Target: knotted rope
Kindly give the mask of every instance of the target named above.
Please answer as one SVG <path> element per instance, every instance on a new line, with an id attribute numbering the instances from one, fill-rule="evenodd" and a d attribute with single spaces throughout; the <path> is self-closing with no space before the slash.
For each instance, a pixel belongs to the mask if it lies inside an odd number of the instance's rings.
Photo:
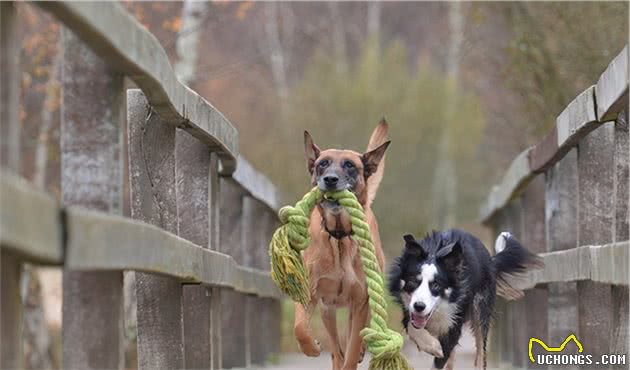
<path id="1" fill-rule="evenodd" d="M 363 209 L 355 195 L 347 190 L 324 194 L 326 198 L 335 200 L 347 210 L 351 217 L 353 237 L 359 245 L 359 251 L 366 280 L 370 313 L 370 324 L 360 332 L 372 356 L 369 366 L 369 370 L 413 370 L 400 352 L 403 345 L 403 339 L 401 335 L 387 327 L 387 303 L 384 290 L 384 280 L 376 259 L 375 250 Z M 310 244 L 308 229 L 310 213 L 323 195 L 318 188 L 314 188 L 301 199 L 294 207 L 288 206 L 282 208 L 279 212 L 280 219 L 283 224 L 273 235 L 270 245 L 271 267 L 271 276 L 280 289 L 295 301 L 306 306 L 310 300 L 308 274 L 301 256 L 301 251 L 307 248 Z"/>

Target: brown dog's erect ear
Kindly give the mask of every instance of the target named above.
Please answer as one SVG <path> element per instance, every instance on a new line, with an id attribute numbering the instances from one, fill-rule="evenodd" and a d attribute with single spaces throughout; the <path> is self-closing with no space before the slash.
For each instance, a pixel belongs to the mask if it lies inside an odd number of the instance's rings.
<path id="1" fill-rule="evenodd" d="M 364 169 L 365 177 L 369 177 L 371 175 L 377 170 L 379 164 L 384 156 L 385 152 L 389 145 L 390 145 L 391 141 L 387 141 L 374 149 L 363 154 L 362 159 L 364 165 Z"/>
<path id="2" fill-rule="evenodd" d="M 311 136 L 308 131 L 304 131 L 304 139 L 305 153 L 307 164 L 307 168 L 310 174 L 313 174 L 314 164 L 320 154 L 320 149 L 315 145 Z"/>
<path id="3" fill-rule="evenodd" d="M 372 133 L 367 146 L 367 151 L 371 151 L 381 145 L 388 139 L 388 135 L 389 126 L 384 116 Z"/>

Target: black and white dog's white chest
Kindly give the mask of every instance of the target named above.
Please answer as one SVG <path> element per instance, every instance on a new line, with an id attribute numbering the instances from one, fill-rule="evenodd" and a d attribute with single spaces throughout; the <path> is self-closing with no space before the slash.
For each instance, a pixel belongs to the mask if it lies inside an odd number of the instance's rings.
<path id="1" fill-rule="evenodd" d="M 447 333 L 451 327 L 455 324 L 458 307 L 456 303 L 441 301 L 431 316 L 426 325 L 426 329 L 434 336 L 439 337 Z"/>

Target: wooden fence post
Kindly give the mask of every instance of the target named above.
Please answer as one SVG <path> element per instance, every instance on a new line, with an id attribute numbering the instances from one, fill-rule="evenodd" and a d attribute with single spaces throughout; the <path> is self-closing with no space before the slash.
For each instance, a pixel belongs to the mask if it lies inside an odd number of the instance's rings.
<path id="1" fill-rule="evenodd" d="M 129 143 L 129 164 L 131 199 L 131 213 L 132 217 L 157 226 L 172 233 L 177 233 L 177 218 L 175 176 L 175 127 L 164 122 L 150 107 L 141 90 L 128 90 L 127 95 Z M 184 367 L 182 332 L 182 288 L 179 281 L 170 277 L 138 272 L 136 276 L 138 349 L 138 369 L 180 369 Z"/>
<path id="2" fill-rule="evenodd" d="M 62 79 L 63 103 L 61 110 L 61 145 L 62 197 L 64 206 L 79 206 L 90 209 L 120 214 L 122 206 L 122 193 L 121 128 L 124 122 L 123 77 L 114 72 L 69 30 L 62 29 L 64 55 Z M 85 272 L 64 271 L 63 284 L 63 369 L 85 369 L 122 368 L 124 359 L 123 340 L 123 288 L 122 273 L 117 271 Z"/>
<path id="3" fill-rule="evenodd" d="M 270 361 L 271 357 L 280 352 L 281 322 L 281 301 L 271 298 L 261 298 L 260 300 L 263 311 L 263 317 L 264 331 L 266 340 L 263 342 L 265 346 L 263 348 L 265 356 L 265 360 Z M 276 213 L 269 209 L 264 209 L 264 217 L 266 221 L 261 227 L 262 231 L 261 240 L 258 247 L 258 258 L 260 262 L 259 268 L 266 271 L 270 270 L 270 261 L 268 253 L 268 246 L 272 236 L 279 224 Z"/>
<path id="4" fill-rule="evenodd" d="M 258 201 L 250 196 L 246 196 L 243 200 L 243 226 L 245 254 L 244 262 L 245 266 L 261 269 L 269 269 L 269 264 L 265 262 L 267 254 L 267 246 L 263 245 L 265 232 L 268 228 L 267 224 L 269 221 L 265 216 L 264 206 Z M 264 310 L 262 299 L 254 296 L 247 296 L 246 317 L 250 318 L 247 323 L 247 332 L 250 361 L 247 365 L 255 364 L 258 365 L 263 364 L 266 356 L 265 349 L 266 334 L 263 336 L 265 324 L 260 320 L 252 320 L 251 318 L 259 317 Z"/>
<path id="5" fill-rule="evenodd" d="M 556 164 L 546 172 L 545 206 L 546 240 L 547 251 L 551 252 L 577 248 L 577 228 L 578 217 L 577 213 L 578 199 L 577 189 L 578 185 L 577 149 L 572 149 Z M 570 334 L 574 332 L 580 339 L 577 303 L 578 295 L 576 282 L 567 282 L 565 283 L 552 283 L 548 284 L 549 295 L 548 300 L 548 340 L 550 345 L 558 345 Z M 564 366 L 549 366 L 553 369 L 571 368 Z M 570 349 L 572 354 L 576 349 Z"/>
<path id="6" fill-rule="evenodd" d="M 578 182 L 579 194 L 578 217 L 578 245 L 601 245 L 613 241 L 614 208 L 613 191 L 614 125 L 613 121 L 603 124 L 583 139 L 578 145 Z M 578 292 L 579 335 L 584 338 L 589 352 L 596 356 L 610 352 L 611 311 L 611 285 L 586 280 L 577 282 Z"/>
<path id="7" fill-rule="evenodd" d="M 221 297 L 222 311 L 223 315 L 222 320 L 223 364 L 225 368 L 246 367 L 249 354 L 246 349 L 249 338 L 246 334 L 246 296 L 233 290 L 224 289 Z M 219 252 L 231 255 L 239 265 L 244 265 L 245 254 L 243 230 L 243 190 L 231 180 L 222 178 L 220 183 L 221 201 L 221 228 Z"/>
<path id="8" fill-rule="evenodd" d="M 630 158 L 630 141 L 627 117 L 627 108 L 619 114 L 615 126 L 615 150 L 614 159 L 615 163 L 614 190 L 615 218 L 615 231 L 613 236 L 615 242 L 619 242 L 629 240 L 630 230 L 630 170 L 629 166 Z M 629 336 L 628 329 L 629 325 L 628 321 L 629 311 L 629 287 L 620 285 L 612 287 L 612 296 L 613 304 L 611 309 L 613 315 L 611 339 L 612 339 L 611 350 L 614 353 L 628 353 L 628 344 Z"/>
<path id="9" fill-rule="evenodd" d="M 490 341 L 488 357 L 488 366 L 493 367 L 502 368 L 503 366 L 504 358 L 508 355 L 506 340 L 505 341 L 507 321 L 506 312 L 506 300 L 497 296 L 495 304 L 495 317 L 491 326 L 490 335 Z M 495 237 L 501 232 L 506 230 L 505 211 L 498 211 L 492 219 L 492 236 Z M 493 244 L 489 246 L 491 255 L 495 255 L 494 246 Z"/>
<path id="10" fill-rule="evenodd" d="M 20 124 L 18 120 L 20 76 L 19 69 L 20 41 L 18 29 L 19 23 L 14 2 L 0 2 L 0 91 L 1 95 L 0 106 L 0 161 L 2 166 L 19 174 L 20 168 Z M 0 256 L 0 337 L 2 344 L 0 348 L 0 369 L 22 368 L 22 329 L 23 315 L 19 289 L 22 269 L 20 261 L 11 254 L 1 251 Z"/>
<path id="11" fill-rule="evenodd" d="M 524 362 L 527 355 L 523 350 L 522 344 L 525 339 L 525 326 L 526 322 L 521 318 L 524 317 L 524 302 L 522 300 L 508 301 L 506 307 L 506 313 L 508 328 L 505 340 L 508 344 L 506 361 L 515 367 L 520 368 L 524 367 Z M 520 240 L 522 237 L 522 208 L 521 199 L 518 198 L 511 201 L 505 208 L 507 230 L 515 237 Z"/>
<path id="12" fill-rule="evenodd" d="M 545 179 L 543 175 L 538 175 L 527 187 L 521 197 L 522 211 L 522 224 L 521 241 L 525 247 L 534 253 L 546 253 L 545 236 Z M 537 287 L 524 292 L 525 296 L 520 304 L 522 309 L 521 313 L 523 316 L 517 319 L 524 323 L 523 334 L 519 343 L 519 350 L 523 355 L 523 367 L 542 369 L 548 366 L 532 364 L 527 357 L 527 351 L 529 339 L 535 337 L 547 342 L 548 330 L 547 320 L 548 310 L 548 292 L 547 287 Z M 540 348 L 533 348 L 535 353 L 540 352 Z"/>
<path id="13" fill-rule="evenodd" d="M 209 190 L 210 171 L 217 171 L 216 166 L 212 169 L 209 164 L 217 162 L 211 160 L 211 154 L 207 146 L 183 130 L 178 129 L 176 135 L 175 148 L 178 220 L 178 235 L 204 248 L 208 248 L 210 243 L 209 236 L 209 220 L 210 214 Z M 183 316 L 184 366 L 188 369 L 197 369 L 210 368 L 212 357 L 212 344 L 210 315 L 211 311 L 211 301 L 209 288 L 195 284 L 185 284 L 183 288 Z"/>
<path id="14" fill-rule="evenodd" d="M 221 236 L 220 209 L 221 205 L 220 200 L 220 177 L 218 171 L 219 163 L 219 159 L 217 155 L 212 152 L 210 162 L 209 182 L 208 193 L 209 221 L 209 249 L 218 251 L 220 247 Z M 211 287 L 211 306 L 212 366 L 213 369 L 223 369 L 223 350 L 222 325 L 222 318 L 223 314 L 221 304 L 221 297 L 223 289 L 219 287 Z"/>

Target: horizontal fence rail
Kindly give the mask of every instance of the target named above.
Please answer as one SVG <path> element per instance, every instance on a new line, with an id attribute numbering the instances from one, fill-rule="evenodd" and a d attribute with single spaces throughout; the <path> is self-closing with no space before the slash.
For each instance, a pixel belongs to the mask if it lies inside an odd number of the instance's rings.
<path id="1" fill-rule="evenodd" d="M 493 188 L 480 211 L 481 221 L 496 232 L 509 231 L 523 242 L 530 250 L 539 254 L 545 263 L 545 268 L 509 278 L 511 283 L 526 291 L 523 299 L 509 303 L 502 299 L 498 300 L 495 326 L 491 332 L 490 350 L 492 366 L 503 368 L 549 368 L 546 364 L 530 361 L 527 351 L 530 338 L 538 338 L 554 348 L 572 334 L 583 341 L 584 352 L 593 356 L 593 361 L 598 361 L 603 354 L 628 354 L 629 329 L 630 189 L 630 136 L 627 119 L 628 107 L 628 49 L 627 45 L 601 75 L 597 83 L 580 93 L 557 117 L 555 128 L 538 144 L 525 150 L 514 159 L 500 183 Z M 549 354 L 536 345 L 531 351 L 536 360 L 538 354 Z M 561 354 L 574 354 L 576 349 L 567 349 Z M 550 368 L 568 368 L 562 364 Z M 623 366 L 614 368 L 629 368 L 627 361 Z M 569 368 L 584 368 L 578 365 Z M 596 368 L 608 367 L 592 365 Z"/>
<path id="2" fill-rule="evenodd" d="M 565 156 L 568 151 L 577 145 L 580 140 L 607 121 L 614 120 L 621 111 L 628 100 L 628 46 L 626 46 L 603 73 L 597 84 L 588 88 L 574 99 L 557 118 L 555 127 L 539 144 L 524 151 L 512 162 L 499 185 L 494 186 L 486 201 L 480 211 L 481 222 L 487 223 L 497 211 L 506 206 L 508 202 L 518 196 L 535 175 L 543 173 Z"/>
<path id="3" fill-rule="evenodd" d="M 144 93 L 154 110 L 170 124 L 188 131 L 221 157 L 223 173 L 230 174 L 235 170 L 238 156 L 238 133 L 228 120 L 217 109 L 191 89 L 179 82 L 168 60 L 167 54 L 156 38 L 134 19 L 120 4 L 112 2 L 66 2 L 52 1 L 36 3 L 50 13 L 72 31 L 110 66 L 123 75 L 131 78 Z"/>
<path id="4" fill-rule="evenodd" d="M 109 2 L 50 2 L 36 4 L 63 24 L 61 35 L 63 55 L 62 72 L 61 143 L 62 200 L 57 201 L 16 174 L 20 171 L 18 160 L 3 161 L 0 175 L 0 242 L 2 279 L 0 368 L 22 368 L 22 303 L 20 295 L 21 266 L 25 263 L 63 267 L 63 296 L 62 351 L 64 368 L 124 368 L 129 339 L 123 337 L 131 331 L 136 339 L 138 369 L 170 368 L 215 369 L 261 365 L 280 349 L 281 294 L 270 278 L 267 246 L 277 222 L 279 196 L 274 184 L 238 155 L 238 132 L 216 108 L 188 87 L 179 82 L 159 41 L 118 4 Z M 19 59 L 19 39 L 5 40 L 5 35 L 15 35 L 17 13 L 13 2 L 2 2 L 2 89 L 12 94 L 2 94 L 3 124 L 17 130 Z M 139 89 L 124 90 L 124 77 L 131 79 Z M 9 145 L 10 158 L 19 158 L 19 146 Z M 125 182 L 129 185 L 129 205 L 124 202 Z M 126 152 L 129 168 L 123 172 Z M 132 217 L 122 217 L 124 207 Z"/>

